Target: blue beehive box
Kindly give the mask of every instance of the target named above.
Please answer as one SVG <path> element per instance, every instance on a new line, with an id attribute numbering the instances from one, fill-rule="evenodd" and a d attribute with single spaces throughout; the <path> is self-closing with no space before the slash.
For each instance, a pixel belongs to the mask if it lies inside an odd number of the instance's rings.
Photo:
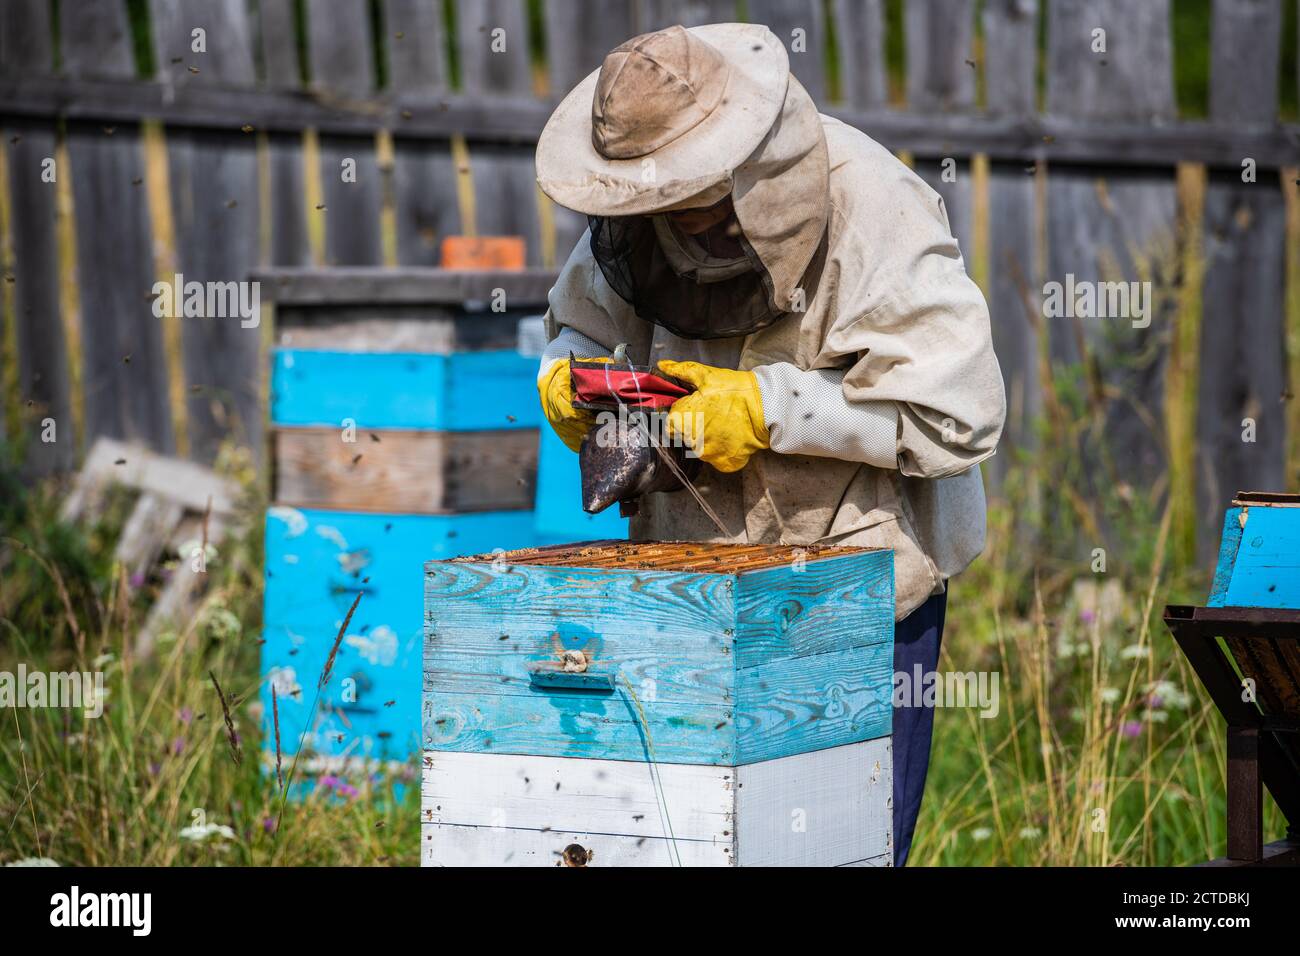
<path id="1" fill-rule="evenodd" d="M 890 855 L 893 581 L 892 552 L 767 546 L 624 542 L 544 548 L 426 565 L 424 678 L 424 863 L 435 865 L 740 864 L 887 865 Z"/>

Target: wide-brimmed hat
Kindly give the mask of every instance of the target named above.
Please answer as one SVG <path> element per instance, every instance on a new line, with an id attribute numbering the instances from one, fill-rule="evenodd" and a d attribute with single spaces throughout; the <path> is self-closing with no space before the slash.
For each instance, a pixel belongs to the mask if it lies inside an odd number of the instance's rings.
<path id="1" fill-rule="evenodd" d="M 589 75 L 563 99 L 542 131 L 536 154 L 537 181 L 544 192 L 558 204 L 588 215 L 613 216 L 646 214 L 715 201 L 729 191 L 731 174 L 760 146 L 782 112 L 790 82 L 788 57 L 784 46 L 765 25 L 723 23 L 687 28 L 677 26 L 636 37 L 613 49 L 600 68 Z"/>

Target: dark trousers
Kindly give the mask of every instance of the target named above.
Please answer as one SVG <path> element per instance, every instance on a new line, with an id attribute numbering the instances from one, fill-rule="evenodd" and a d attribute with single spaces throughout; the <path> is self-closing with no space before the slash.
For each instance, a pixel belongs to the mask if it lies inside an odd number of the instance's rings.
<path id="1" fill-rule="evenodd" d="M 902 866 L 906 864 L 923 795 L 929 761 L 934 715 L 933 707 L 913 706 L 910 693 L 905 704 L 894 706 L 892 740 L 893 770 L 893 828 L 894 866 Z M 909 689 L 914 684 L 918 664 L 923 675 L 937 671 L 946 607 L 946 592 L 932 597 L 895 626 L 894 647 L 894 674 L 905 674 Z"/>

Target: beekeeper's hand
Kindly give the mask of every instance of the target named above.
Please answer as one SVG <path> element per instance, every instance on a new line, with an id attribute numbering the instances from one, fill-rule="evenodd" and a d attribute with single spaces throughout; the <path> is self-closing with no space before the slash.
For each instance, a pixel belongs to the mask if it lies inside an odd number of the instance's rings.
<path id="1" fill-rule="evenodd" d="M 582 439 L 595 424 L 594 414 L 588 410 L 575 408 L 572 403 L 570 364 L 567 359 L 556 359 L 539 373 L 538 386 L 542 409 L 550 425 L 566 446 L 575 452 L 580 450 Z M 611 362 L 609 357 L 583 358 L 583 362 Z"/>
<path id="2" fill-rule="evenodd" d="M 671 437 L 679 438 L 695 451 L 702 460 L 723 472 L 735 472 L 744 467 L 754 453 L 769 448 L 769 440 L 758 382 L 753 372 L 717 368 L 698 363 L 663 360 L 657 364 L 660 370 L 694 386 L 696 390 L 673 404 L 667 417 L 667 429 Z"/>

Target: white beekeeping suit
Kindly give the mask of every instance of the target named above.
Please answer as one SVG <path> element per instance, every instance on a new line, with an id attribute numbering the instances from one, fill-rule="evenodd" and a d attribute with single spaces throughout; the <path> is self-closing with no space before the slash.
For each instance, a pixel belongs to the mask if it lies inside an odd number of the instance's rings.
<path id="1" fill-rule="evenodd" d="M 789 69 L 785 49 L 765 26 L 721 24 L 649 34 L 619 48 L 558 107 L 538 143 L 538 183 L 555 202 L 588 215 L 592 227 L 572 252 L 551 294 L 543 372 L 561 358 L 606 356 L 621 342 L 637 365 L 667 359 L 755 373 L 768 443 L 737 472 L 704 469 L 695 484 L 736 540 L 758 543 L 828 544 L 894 549 L 897 615 L 901 619 L 973 560 L 984 547 L 985 504 L 978 464 L 994 452 L 1005 416 L 1005 399 L 983 295 L 967 274 L 939 196 L 866 134 L 820 113 Z M 725 540 L 711 519 L 682 492 L 648 494 L 631 528 L 635 538 Z M 714 258 L 664 214 L 709 206 L 729 196 L 742 234 L 743 256 Z"/>

